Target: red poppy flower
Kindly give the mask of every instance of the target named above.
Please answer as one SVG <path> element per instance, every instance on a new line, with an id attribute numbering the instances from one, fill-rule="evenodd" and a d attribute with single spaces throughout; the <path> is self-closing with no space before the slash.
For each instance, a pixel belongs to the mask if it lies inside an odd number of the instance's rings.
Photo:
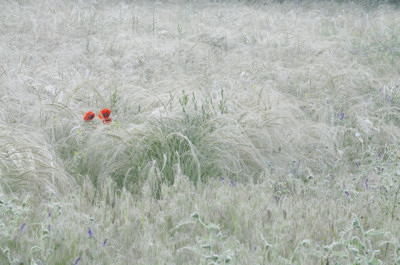
<path id="1" fill-rule="evenodd" d="M 99 118 L 101 119 L 105 118 L 103 119 L 109 118 L 111 111 L 107 108 L 105 108 L 101 110 L 98 115 Z"/>
<path id="2" fill-rule="evenodd" d="M 104 123 L 102 124 L 107 124 L 105 125 L 111 124 L 112 120 L 111 118 L 104 118 L 102 122 Z"/>
<path id="3" fill-rule="evenodd" d="M 95 113 L 91 112 L 93 111 L 87 111 L 89 112 L 85 112 L 83 118 L 85 122 L 87 122 L 91 120 L 96 116 Z"/>

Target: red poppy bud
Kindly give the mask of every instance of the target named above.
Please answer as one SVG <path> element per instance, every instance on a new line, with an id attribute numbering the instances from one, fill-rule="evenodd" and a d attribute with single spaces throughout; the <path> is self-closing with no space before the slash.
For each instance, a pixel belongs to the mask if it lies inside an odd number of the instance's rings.
<path id="1" fill-rule="evenodd" d="M 85 122 L 87 122 L 91 120 L 95 117 L 95 114 L 91 111 L 87 111 L 89 112 L 85 112 L 83 118 Z"/>
<path id="2" fill-rule="evenodd" d="M 111 124 L 112 120 L 111 118 L 104 118 L 102 122 L 103 122 L 103 124 L 107 125 Z"/>

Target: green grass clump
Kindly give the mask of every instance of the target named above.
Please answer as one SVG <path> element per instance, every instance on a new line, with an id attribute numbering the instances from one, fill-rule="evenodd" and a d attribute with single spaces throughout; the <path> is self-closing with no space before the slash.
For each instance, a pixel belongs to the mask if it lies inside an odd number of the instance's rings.
<path id="1" fill-rule="evenodd" d="M 111 177 L 120 189 L 125 188 L 134 193 L 140 192 L 145 182 L 151 181 L 154 195 L 160 199 L 160 187 L 161 183 L 174 184 L 174 176 L 184 174 L 197 184 L 206 182 L 210 178 L 227 178 L 246 182 L 253 181 L 259 177 L 265 165 L 262 157 L 242 127 L 228 115 L 226 99 L 221 91 L 221 99 L 215 104 L 210 98 L 206 98 L 200 106 L 194 94 L 190 97 L 184 93 L 178 103 L 182 111 L 176 115 L 153 117 L 149 119 L 141 126 L 135 126 L 129 130 L 125 129 L 118 122 L 108 127 L 102 125 L 98 123 L 91 123 L 75 126 L 69 125 L 69 120 L 63 121 L 53 121 L 63 126 L 55 125 L 56 130 L 50 128 L 49 133 L 55 137 L 55 147 L 58 154 L 64 162 L 69 174 L 73 175 L 78 183 L 82 184 L 84 180 L 89 179 L 95 187 L 99 187 L 103 178 Z M 175 102 L 171 99 L 165 109 L 170 109 Z"/>
<path id="2" fill-rule="evenodd" d="M 111 173 L 112 177 L 120 187 L 125 187 L 134 192 L 140 191 L 142 184 L 152 175 L 154 187 L 157 191 L 157 199 L 160 195 L 159 191 L 161 183 L 174 184 L 175 176 L 182 174 L 188 176 L 190 180 L 197 184 L 203 183 L 212 178 L 227 178 L 244 181 L 252 180 L 259 176 L 263 170 L 262 159 L 260 154 L 257 158 L 257 149 L 248 139 L 240 127 L 236 128 L 235 121 L 226 115 L 227 109 L 223 94 L 217 106 L 209 99 L 204 99 L 204 104 L 199 106 L 194 95 L 189 103 L 188 95 L 184 94 L 179 100 L 183 112 L 172 117 L 161 117 L 151 119 L 146 125 L 146 130 L 141 132 L 135 130 L 118 136 L 123 140 L 112 149 L 118 164 L 116 171 Z"/>

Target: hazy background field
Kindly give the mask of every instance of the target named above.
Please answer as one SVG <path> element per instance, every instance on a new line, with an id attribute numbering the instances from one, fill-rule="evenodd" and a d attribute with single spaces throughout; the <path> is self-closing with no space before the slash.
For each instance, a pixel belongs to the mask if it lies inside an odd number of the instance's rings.
<path id="1" fill-rule="evenodd" d="M 395 5 L 376 1 L 154 1 L 98 1 L 25 0 L 0 2 L 0 264 L 327 264 L 400 264 L 400 10 Z M 89 122 L 83 122 L 83 114 L 90 110 L 97 114 L 103 108 L 111 109 L 112 125 L 104 125 L 97 117 Z"/>

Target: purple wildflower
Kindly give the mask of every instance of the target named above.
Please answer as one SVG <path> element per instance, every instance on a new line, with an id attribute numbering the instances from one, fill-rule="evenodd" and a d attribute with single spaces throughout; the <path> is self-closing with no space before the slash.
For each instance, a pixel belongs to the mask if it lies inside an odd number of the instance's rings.
<path id="1" fill-rule="evenodd" d="M 93 235 L 93 233 L 90 227 L 88 229 L 88 233 L 89 237 L 92 237 Z"/>
<path id="2" fill-rule="evenodd" d="M 342 112 L 341 117 L 340 119 L 343 120 L 345 116 L 344 112 L 343 114 Z"/>
<path id="3" fill-rule="evenodd" d="M 232 179 L 231 182 L 230 182 L 232 187 L 236 187 L 236 185 L 234 181 Z"/>
<path id="4" fill-rule="evenodd" d="M 349 191 L 345 190 L 345 193 L 348 198 L 350 194 Z"/>
<path id="5" fill-rule="evenodd" d="M 105 239 L 103 242 L 102 246 L 105 247 L 107 245 L 107 241 L 109 240 Z"/>
<path id="6" fill-rule="evenodd" d="M 381 158 L 382 150 L 380 153 L 379 151 L 378 158 Z"/>
<path id="7" fill-rule="evenodd" d="M 367 190 L 369 190 L 369 180 L 367 177 L 365 180 L 365 185 Z"/>
<path id="8" fill-rule="evenodd" d="M 221 179 L 221 182 L 224 182 L 225 180 L 225 178 L 223 176 Z"/>
<path id="9" fill-rule="evenodd" d="M 52 215 L 52 210 L 50 210 L 48 214 L 48 217 L 51 217 Z"/>
<path id="10" fill-rule="evenodd" d="M 20 234 L 22 234 L 24 229 L 26 225 L 26 223 L 25 223 L 21 226 L 20 230 Z"/>
<path id="11" fill-rule="evenodd" d="M 355 164 L 358 169 L 359 167 L 359 163 L 357 161 Z"/>
<path id="12" fill-rule="evenodd" d="M 78 265 L 79 262 L 81 258 L 81 256 L 79 256 L 75 261 L 73 265 Z"/>
<path id="13" fill-rule="evenodd" d="M 275 201 L 278 206 L 280 199 L 280 197 L 276 196 L 275 196 L 274 197 Z"/>

